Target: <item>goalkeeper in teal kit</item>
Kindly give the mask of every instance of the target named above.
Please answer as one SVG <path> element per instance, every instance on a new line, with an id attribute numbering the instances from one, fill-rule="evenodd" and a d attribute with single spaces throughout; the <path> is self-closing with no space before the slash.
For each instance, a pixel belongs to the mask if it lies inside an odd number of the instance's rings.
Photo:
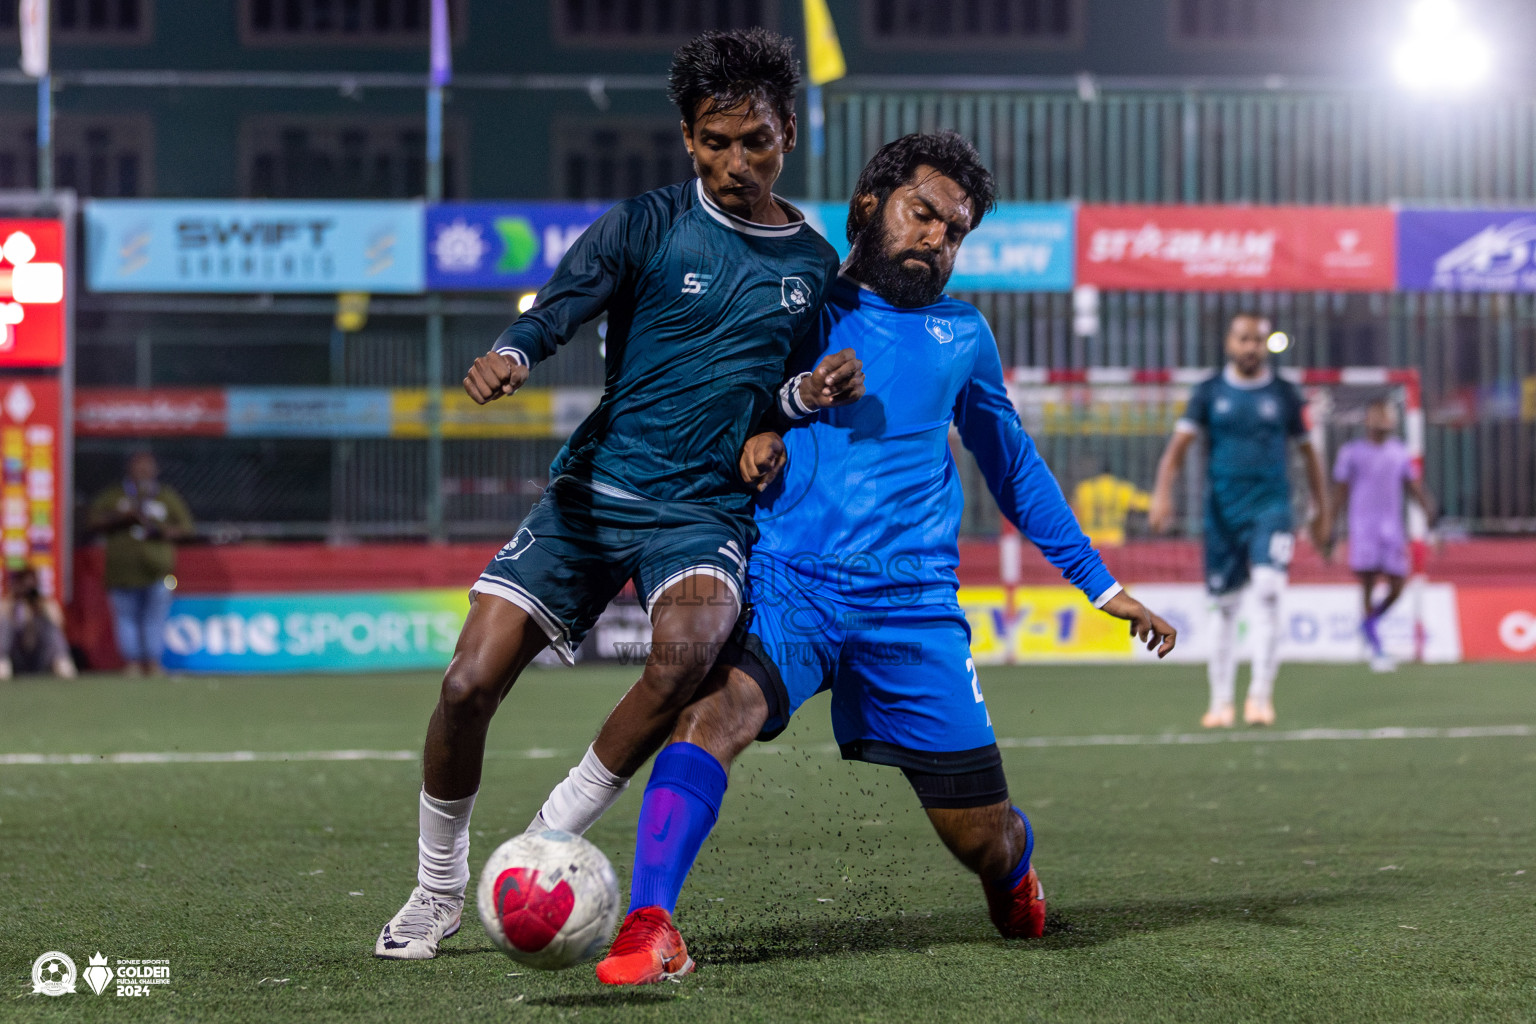
<path id="1" fill-rule="evenodd" d="M 702 35 L 676 52 L 669 81 L 698 178 L 622 202 L 599 219 L 568 252 L 531 310 L 515 322 L 465 376 L 464 389 L 480 404 L 514 394 L 533 368 L 596 316 L 608 314 L 605 390 L 600 403 L 555 459 L 543 497 L 472 587 L 472 604 L 427 731 L 419 805 L 418 886 L 377 938 L 377 957 L 427 960 L 459 926 L 468 876 L 468 831 L 490 720 L 522 670 L 547 646 L 567 661 L 612 598 L 631 580 L 649 613 L 659 649 L 700 652 L 690 659 L 655 658 L 608 718 L 586 756 L 535 818 L 535 825 L 582 832 L 621 794 L 629 778 L 665 739 L 738 621 L 745 565 L 756 531 L 737 461 L 745 439 L 766 420 L 789 420 L 860 397 L 863 377 L 851 351 L 828 356 L 814 370 L 786 380 L 794 351 L 810 338 L 837 264 L 836 253 L 772 187 L 795 140 L 794 98 L 799 76 L 792 43 L 760 29 Z"/>
<path id="2" fill-rule="evenodd" d="M 1095 553 L 1007 398 L 996 341 L 976 308 L 942 295 L 961 242 L 992 205 L 993 182 L 969 144 L 953 133 L 908 136 L 884 147 L 864 170 L 849 213 L 852 254 L 819 319 L 818 344 L 801 357 L 805 368 L 823 353 L 855 345 L 866 375 L 867 395 L 846 407 L 821 411 L 783 432 L 755 435 L 742 455 L 742 474 L 760 487 L 755 547 L 748 579 L 749 612 L 655 762 L 640 813 L 629 914 L 597 976 L 607 984 L 645 984 L 686 974 L 694 964 L 671 917 L 687 873 L 718 816 L 730 763 L 753 739 L 774 736 L 804 701 L 829 688 L 834 728 L 844 757 L 893 766 L 905 772 L 945 845 L 982 880 L 993 921 L 1005 937 L 1039 936 L 1044 926 L 1044 896 L 1032 866 L 1033 832 L 1011 799 L 968 644 L 970 635 L 956 598 L 957 532 L 964 498 L 947 441 L 952 423 L 978 460 L 1003 511 L 1094 605 L 1131 623 L 1132 632 L 1165 655 L 1174 646 L 1174 631 L 1123 591 Z"/>

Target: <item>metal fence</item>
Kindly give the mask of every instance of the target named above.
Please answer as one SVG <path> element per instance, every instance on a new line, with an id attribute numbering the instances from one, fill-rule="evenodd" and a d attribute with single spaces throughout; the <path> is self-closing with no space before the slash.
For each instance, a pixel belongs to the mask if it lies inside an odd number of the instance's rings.
<path id="1" fill-rule="evenodd" d="M 907 84 L 851 80 L 828 96 L 826 158 L 819 179 L 827 196 L 847 196 L 863 163 L 879 145 L 905 132 L 951 126 L 975 140 L 1007 199 L 1118 202 L 1536 204 L 1536 99 L 1509 95 L 1462 107 L 1417 105 L 1371 93 L 1126 89 L 1000 82 Z M 1425 384 L 1427 475 L 1447 514 L 1475 531 L 1536 530 L 1536 413 L 1521 407 L 1521 389 L 1536 387 L 1536 296 L 1120 293 L 1103 295 L 1098 334 L 1074 336 L 1070 296 L 1030 294 L 965 294 L 991 321 L 1006 365 L 1051 368 L 1217 366 L 1226 318 L 1238 308 L 1260 307 L 1295 339 L 1284 360 L 1295 366 L 1381 365 L 1417 367 Z M 210 530 L 226 536 L 378 536 L 503 537 L 532 503 L 558 442 L 539 440 L 327 440 L 188 439 L 157 443 L 168 478 L 183 489 Z M 77 339 L 82 383 L 126 385 L 280 383 L 457 388 L 464 370 L 515 314 L 506 299 L 445 302 L 446 329 L 439 357 L 432 351 L 425 323 L 432 299 L 381 301 L 367 330 L 336 336 L 324 300 L 86 300 Z M 537 371 L 541 384 L 601 385 L 599 340 L 592 331 Z M 77 450 L 80 493 L 110 478 L 130 442 L 84 439 Z M 966 469 L 973 533 L 996 529 L 995 513 L 972 466 Z"/>

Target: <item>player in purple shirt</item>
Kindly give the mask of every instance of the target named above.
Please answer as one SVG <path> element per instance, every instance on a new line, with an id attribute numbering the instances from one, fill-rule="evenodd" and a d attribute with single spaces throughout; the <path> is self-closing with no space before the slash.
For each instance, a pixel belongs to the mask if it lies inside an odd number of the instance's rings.
<path id="1" fill-rule="evenodd" d="M 1404 490 L 1434 519 L 1433 503 L 1420 478 L 1420 471 L 1405 445 L 1396 437 L 1397 419 L 1394 407 L 1384 399 L 1370 403 L 1365 414 L 1366 437 L 1347 442 L 1337 454 L 1333 475 L 1335 483 L 1334 508 L 1348 504 L 1348 563 L 1362 583 L 1364 608 L 1362 631 L 1370 647 L 1372 668 L 1386 672 L 1395 667 L 1382 648 L 1378 628 L 1381 619 L 1400 596 L 1410 568 L 1404 520 Z M 1374 601 L 1376 585 L 1384 576 L 1389 587 L 1383 601 Z"/>

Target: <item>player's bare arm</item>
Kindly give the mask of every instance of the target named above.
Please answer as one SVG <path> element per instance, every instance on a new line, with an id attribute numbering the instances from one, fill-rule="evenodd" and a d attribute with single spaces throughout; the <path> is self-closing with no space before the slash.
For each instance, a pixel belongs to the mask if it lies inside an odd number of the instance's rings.
<path id="1" fill-rule="evenodd" d="M 525 383 L 529 375 L 529 367 L 500 352 L 491 351 L 475 360 L 463 381 L 466 393 L 480 406 L 499 398 L 512 395 Z"/>
<path id="2" fill-rule="evenodd" d="M 1125 591 L 1122 590 L 1102 606 L 1102 611 L 1112 616 L 1129 622 L 1131 634 L 1146 645 L 1147 651 L 1155 650 L 1159 659 L 1164 658 L 1175 649 L 1177 638 L 1177 630 Z"/>
<path id="3" fill-rule="evenodd" d="M 1298 446 L 1303 462 L 1309 491 L 1315 505 L 1314 514 L 1309 525 L 1309 533 L 1313 544 L 1326 560 L 1332 556 L 1332 516 L 1322 463 L 1316 448 L 1308 441 L 1300 441 Z"/>
<path id="4" fill-rule="evenodd" d="M 1410 497 L 1418 504 L 1423 511 L 1429 525 L 1432 529 L 1438 519 L 1438 507 L 1433 496 L 1423 484 L 1421 480 L 1411 479 L 1405 482 L 1405 489 Z"/>
<path id="5" fill-rule="evenodd" d="M 1159 462 L 1148 514 L 1149 526 L 1154 533 L 1166 533 L 1174 526 L 1174 512 L 1173 489 L 1182 468 L 1189 449 L 1194 442 L 1196 436 L 1193 432 L 1179 431 L 1171 438 Z"/>
<path id="6" fill-rule="evenodd" d="M 745 442 L 739 460 L 739 468 L 743 482 L 752 487 L 760 493 L 772 484 L 787 463 L 787 452 L 781 435 L 772 431 L 765 431 L 751 437 Z"/>

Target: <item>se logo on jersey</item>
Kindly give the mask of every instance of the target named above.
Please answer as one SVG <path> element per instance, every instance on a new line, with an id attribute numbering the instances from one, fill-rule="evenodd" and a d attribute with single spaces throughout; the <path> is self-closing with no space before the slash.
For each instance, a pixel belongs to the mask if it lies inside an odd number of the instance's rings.
<path id="1" fill-rule="evenodd" d="M 681 294 L 686 295 L 702 295 L 707 292 L 714 275 L 691 272 L 684 273 Z"/>

